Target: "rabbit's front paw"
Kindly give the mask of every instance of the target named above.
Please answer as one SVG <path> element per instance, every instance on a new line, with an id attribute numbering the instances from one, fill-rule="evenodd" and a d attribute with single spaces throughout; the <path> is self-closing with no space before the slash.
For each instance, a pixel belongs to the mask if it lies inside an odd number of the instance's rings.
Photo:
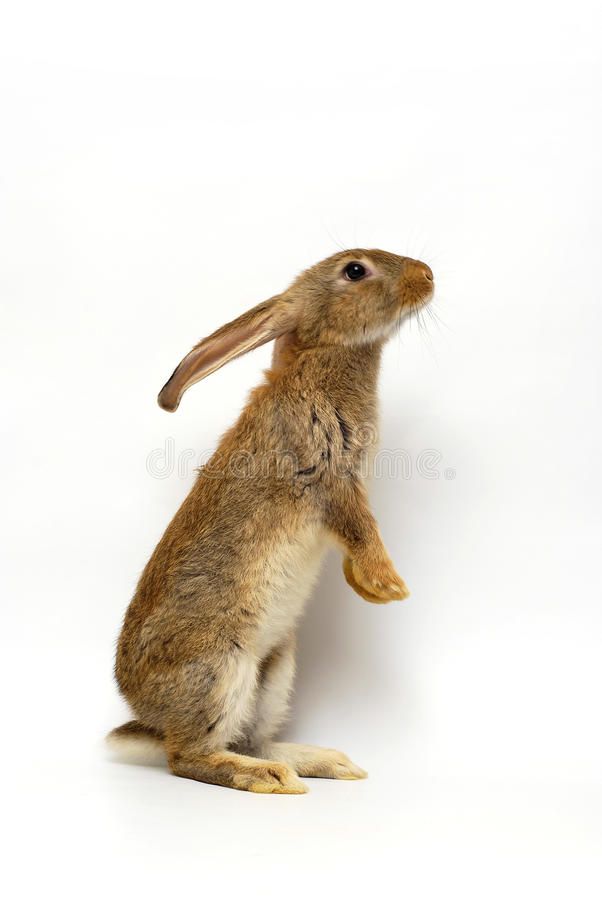
<path id="1" fill-rule="evenodd" d="M 406 599 L 409 595 L 409 589 L 388 560 L 359 560 L 346 557 L 343 564 L 343 572 L 348 583 L 361 597 L 369 602 L 382 604 L 397 600 Z"/>

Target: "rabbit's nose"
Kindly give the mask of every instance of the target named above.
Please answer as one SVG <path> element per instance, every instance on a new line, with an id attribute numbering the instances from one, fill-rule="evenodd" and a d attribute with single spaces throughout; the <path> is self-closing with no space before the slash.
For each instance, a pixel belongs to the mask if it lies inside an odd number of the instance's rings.
<path id="1" fill-rule="evenodd" d="M 424 279 L 428 282 L 432 283 L 434 279 L 432 271 L 428 265 L 420 261 L 409 258 L 406 258 L 403 273 L 405 278 L 415 281 L 420 281 Z"/>

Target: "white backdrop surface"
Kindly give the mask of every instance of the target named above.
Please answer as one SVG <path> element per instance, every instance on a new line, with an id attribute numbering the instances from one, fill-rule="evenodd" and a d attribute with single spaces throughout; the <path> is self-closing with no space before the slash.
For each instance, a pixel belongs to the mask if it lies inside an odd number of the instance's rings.
<path id="1" fill-rule="evenodd" d="M 5 6 L 0 31 L 0 286 L 2 309 L 2 626 L 4 810 L 9 827 L 8 858 L 0 876 L 10 896 L 177 896 L 179 892 L 263 897 L 390 892 L 416 897 L 599 896 L 601 819 L 601 499 L 600 114 L 599 9 L 586 0 L 567 5 L 512 0 L 498 8 L 473 2 L 347 3 L 66 3 Z M 382 446 L 400 454 L 410 467 L 375 479 L 371 496 L 387 545 L 413 595 L 407 603 L 378 607 L 364 603 L 344 584 L 337 555 L 329 557 L 301 630 L 298 680 L 290 736 L 343 749 L 371 773 L 364 783 L 312 781 L 305 797 L 255 797 L 173 778 L 163 769 L 120 765 L 106 759 L 101 736 L 128 717 L 111 681 L 114 642 L 140 570 L 194 478 L 193 468 L 236 415 L 269 359 L 269 347 L 236 362 L 192 390 L 172 418 L 157 408 L 155 395 L 184 352 L 201 336 L 287 284 L 296 272 L 343 246 L 377 247 L 425 259 L 435 271 L 437 322 L 408 326 L 386 349 L 381 381 Z M 428 450 L 436 478 L 417 471 Z"/>

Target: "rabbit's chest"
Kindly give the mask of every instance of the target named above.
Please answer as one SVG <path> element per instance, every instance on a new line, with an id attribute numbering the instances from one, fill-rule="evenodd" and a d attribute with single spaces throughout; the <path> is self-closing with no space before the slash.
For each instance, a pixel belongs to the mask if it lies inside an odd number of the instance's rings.
<path id="1" fill-rule="evenodd" d="M 297 624 L 316 581 L 327 546 L 324 530 L 316 525 L 304 529 L 293 538 L 285 540 L 268 555 L 263 566 L 260 605 L 262 610 L 256 634 L 255 651 L 259 658 L 263 658 L 286 639 Z"/>

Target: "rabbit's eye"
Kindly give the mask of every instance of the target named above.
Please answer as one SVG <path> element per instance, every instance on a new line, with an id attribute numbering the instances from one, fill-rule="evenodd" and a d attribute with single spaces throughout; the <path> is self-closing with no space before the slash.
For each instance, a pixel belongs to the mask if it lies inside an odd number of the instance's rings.
<path id="1" fill-rule="evenodd" d="M 357 262 L 351 262 L 344 267 L 344 277 L 351 281 L 356 281 L 360 280 L 366 276 L 367 272 L 364 266 Z"/>

